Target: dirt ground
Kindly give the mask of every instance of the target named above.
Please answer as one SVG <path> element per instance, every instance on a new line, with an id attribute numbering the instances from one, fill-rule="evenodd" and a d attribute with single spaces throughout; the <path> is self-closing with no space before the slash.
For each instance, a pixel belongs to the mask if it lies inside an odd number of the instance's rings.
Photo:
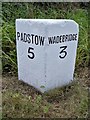
<path id="1" fill-rule="evenodd" d="M 49 117 L 47 118 L 88 118 L 88 94 L 89 76 L 89 69 L 87 68 L 80 69 L 76 71 L 78 72 L 75 72 L 75 76 L 74 78 L 75 80 L 70 85 L 52 90 L 47 93 L 42 94 L 36 90 L 36 89 L 29 85 L 28 85 L 21 81 L 18 81 L 18 77 L 7 74 L 3 74 L 2 79 L 2 117 L 21 118 L 21 117 L 26 118 L 34 117 L 43 118 Z M 20 107 L 20 109 L 15 106 L 19 106 L 19 104 L 21 105 Z M 36 102 L 38 98 L 39 98 L 38 102 Z M 23 107 L 21 107 L 21 106 L 25 106 Z M 18 99 L 20 100 L 17 100 Z"/>

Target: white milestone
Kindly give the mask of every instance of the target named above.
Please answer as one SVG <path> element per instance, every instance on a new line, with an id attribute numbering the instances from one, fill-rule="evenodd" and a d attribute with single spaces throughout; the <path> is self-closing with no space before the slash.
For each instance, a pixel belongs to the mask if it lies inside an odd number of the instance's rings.
<path id="1" fill-rule="evenodd" d="M 16 19 L 16 42 L 17 52 L 18 72 L 18 79 L 23 81 L 26 83 L 27 83 L 43 93 L 46 91 L 56 88 L 61 87 L 65 85 L 68 85 L 73 79 L 74 71 L 75 67 L 76 55 L 78 42 L 79 26 L 74 20 L 64 19 L 56 19 L 58 20 L 52 19 Z"/>

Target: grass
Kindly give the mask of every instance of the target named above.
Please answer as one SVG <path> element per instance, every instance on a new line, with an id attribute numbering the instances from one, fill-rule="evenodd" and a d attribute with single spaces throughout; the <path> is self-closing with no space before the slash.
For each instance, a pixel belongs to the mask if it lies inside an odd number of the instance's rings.
<path id="1" fill-rule="evenodd" d="M 88 81 L 88 68 L 84 68 L 89 66 L 89 54 L 90 48 L 88 44 L 88 13 L 86 9 L 82 9 L 79 5 L 81 3 L 78 3 L 78 5 L 74 3 L 25 3 L 2 3 L 2 25 L 0 29 L 0 32 L 2 29 L 2 55 L 3 53 L 2 59 L 3 75 L 2 98 L 3 112 L 2 117 L 21 118 L 21 117 L 25 118 L 36 117 L 41 118 L 39 117 L 47 118 L 45 117 L 52 118 L 58 118 L 56 117 L 63 118 L 87 118 L 88 114 L 88 89 L 87 85 Z M 47 93 L 43 94 L 41 94 L 32 87 L 20 81 L 18 81 L 18 78 L 14 76 L 12 76 L 4 75 L 4 72 L 15 73 L 16 76 L 17 76 L 17 66 L 16 49 L 15 28 L 15 20 L 18 18 L 22 18 L 51 19 L 72 19 L 76 21 L 79 25 L 80 32 L 79 33 L 79 41 L 77 50 L 76 67 L 76 72 L 75 76 L 76 80 L 73 84 L 68 86 L 52 90 Z M 80 68 L 83 67 L 84 69 Z"/>
<path id="2" fill-rule="evenodd" d="M 6 94 L 3 95 L 7 98 L 3 98 L 8 102 L 6 105 L 4 105 L 3 111 L 4 115 L 2 116 L 7 117 L 11 117 L 15 118 L 13 117 L 17 118 L 26 117 L 26 118 L 31 117 L 35 117 L 33 116 L 38 117 L 43 117 L 44 115 L 48 115 L 48 112 L 50 111 L 48 111 L 50 107 L 49 103 L 45 102 L 44 104 L 44 100 L 43 102 L 41 95 L 37 95 L 33 97 L 35 98 L 33 98 L 30 96 L 24 96 L 19 93 L 8 91 L 7 90 Z M 5 100 L 3 103 L 5 104 Z M 7 111 L 4 111 L 5 110 Z"/>
<path id="3" fill-rule="evenodd" d="M 2 60 L 3 64 L 2 63 L 3 71 L 12 71 L 16 72 L 17 71 L 16 48 L 15 31 L 15 20 L 18 18 L 26 18 L 45 19 L 72 19 L 76 21 L 79 25 L 79 41 L 77 50 L 76 67 L 77 69 L 82 66 L 84 66 L 82 67 L 88 66 L 89 62 L 89 55 L 90 47 L 88 44 L 88 13 L 87 9 L 83 9 L 74 5 L 76 3 L 55 3 L 57 4 L 49 3 L 7 3 L 3 3 L 2 6 L 2 19 L 3 17 L 2 26 L 2 47 L 3 53 L 2 51 L 3 56 Z M 67 7 L 64 6 L 66 5 Z"/>
<path id="4" fill-rule="evenodd" d="M 3 112 L 2 115 L 4 119 L 4 117 L 19 118 L 59 118 L 87 118 L 88 116 L 88 88 L 87 84 L 89 79 L 88 76 L 88 68 L 82 69 L 82 71 L 78 76 L 76 73 L 75 77 L 76 79 L 72 84 L 65 87 L 59 88 L 52 90 L 51 90 L 47 93 L 42 94 L 37 91 L 32 87 L 20 81 L 18 81 L 17 77 L 13 76 L 3 76 L 3 88 L 2 93 L 3 91 L 2 98 L 2 108 Z"/>

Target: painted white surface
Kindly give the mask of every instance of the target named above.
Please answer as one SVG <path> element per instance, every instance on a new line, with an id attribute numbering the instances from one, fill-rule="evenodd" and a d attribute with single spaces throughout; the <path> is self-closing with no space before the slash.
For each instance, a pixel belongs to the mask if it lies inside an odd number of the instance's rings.
<path id="1" fill-rule="evenodd" d="M 17 51 L 18 71 L 18 76 L 19 80 L 21 80 L 33 86 L 42 92 L 44 92 L 54 88 L 62 86 L 68 84 L 73 80 L 73 77 L 75 65 L 76 54 L 78 39 L 79 26 L 78 25 L 75 21 L 71 20 L 63 19 L 58 20 L 50 19 L 17 19 L 16 22 L 16 35 Z M 73 40 L 59 43 L 53 44 L 49 44 L 49 37 L 59 36 L 59 40 L 61 35 L 69 35 L 71 34 L 77 34 L 76 39 L 77 40 Z M 44 43 L 43 41 L 43 45 L 39 43 L 38 44 L 35 44 L 35 40 L 37 43 L 37 38 L 33 37 L 33 43 L 31 42 L 30 41 L 32 41 L 32 37 L 31 33 L 32 34 L 35 36 L 39 36 L 38 38 L 42 36 Z M 26 42 L 24 42 L 24 36 L 22 39 L 21 33 L 24 34 L 29 34 L 29 38 L 28 38 L 30 43 Z M 32 57 L 33 55 L 34 52 L 34 58 L 32 59 L 28 57 L 28 55 Z M 30 46 L 30 53 L 28 53 L 28 50 Z M 66 56 L 64 58 L 60 58 L 59 56 L 64 57 L 62 56 Z M 33 47 L 33 51 L 32 49 Z"/>

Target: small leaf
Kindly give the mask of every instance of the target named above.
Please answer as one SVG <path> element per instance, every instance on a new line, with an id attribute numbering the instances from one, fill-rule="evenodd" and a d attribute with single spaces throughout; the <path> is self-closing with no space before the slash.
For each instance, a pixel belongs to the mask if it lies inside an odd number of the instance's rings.
<path id="1" fill-rule="evenodd" d="M 42 85 L 41 87 L 40 85 L 40 88 L 44 88 L 46 87 Z"/>

